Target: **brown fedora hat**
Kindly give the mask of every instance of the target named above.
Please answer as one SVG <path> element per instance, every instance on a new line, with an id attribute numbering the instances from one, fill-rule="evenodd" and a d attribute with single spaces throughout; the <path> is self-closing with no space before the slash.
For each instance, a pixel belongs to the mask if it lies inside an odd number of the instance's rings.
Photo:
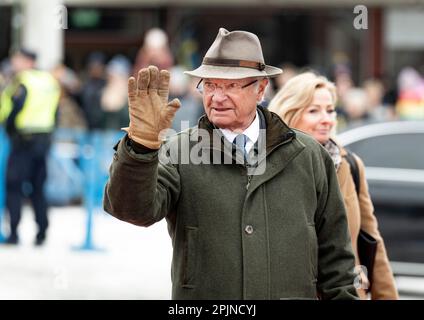
<path id="1" fill-rule="evenodd" d="M 186 71 L 185 73 L 192 76 L 202 78 L 233 79 L 240 79 L 250 77 L 271 77 L 276 76 L 282 73 L 281 69 L 271 66 L 265 64 L 259 39 L 255 34 L 244 31 L 234 31 L 230 32 L 224 28 L 220 28 L 217 37 L 207 52 L 200 67 L 192 71 Z"/>

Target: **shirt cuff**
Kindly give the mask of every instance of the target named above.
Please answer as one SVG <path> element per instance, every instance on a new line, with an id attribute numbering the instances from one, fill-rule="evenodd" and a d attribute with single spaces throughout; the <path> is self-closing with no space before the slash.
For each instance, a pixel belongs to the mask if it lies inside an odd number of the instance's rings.
<path id="1" fill-rule="evenodd" d="M 158 149 L 151 149 L 143 145 L 136 142 L 128 137 L 127 142 L 128 146 L 137 154 L 146 154 L 158 151 Z"/>

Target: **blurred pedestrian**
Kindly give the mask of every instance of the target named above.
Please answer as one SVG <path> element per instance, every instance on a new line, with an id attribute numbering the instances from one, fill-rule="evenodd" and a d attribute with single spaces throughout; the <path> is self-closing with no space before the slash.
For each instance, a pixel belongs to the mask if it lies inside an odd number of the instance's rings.
<path id="1" fill-rule="evenodd" d="M 414 68 L 410 67 L 404 67 L 400 72 L 398 76 L 398 87 L 399 92 L 398 99 L 396 103 L 396 111 L 400 119 L 405 120 L 424 120 L 424 79 L 420 73 Z"/>
<path id="2" fill-rule="evenodd" d="M 48 206 L 45 195 L 43 190 L 47 175 L 46 160 L 50 145 L 51 135 L 55 125 L 55 118 L 60 96 L 60 86 L 50 73 L 35 69 L 36 53 L 26 49 L 20 49 L 12 57 L 11 61 L 15 76 L 11 84 L 6 88 L 1 97 L 0 116 L 0 123 L 4 124 L 11 143 L 11 149 L 7 165 L 6 198 L 6 204 L 10 218 L 10 233 L 6 241 L 9 245 L 19 243 L 18 228 L 21 217 L 21 209 L 24 197 L 29 196 L 35 213 L 35 218 L 38 228 L 35 244 L 40 246 L 45 241 L 48 224 L 48 218 L 47 214 Z"/>
<path id="3" fill-rule="evenodd" d="M 295 76 L 299 73 L 298 68 L 293 64 L 289 62 L 288 62 L 281 64 L 280 68 L 285 71 L 282 74 L 275 78 L 276 86 L 276 91 L 277 91 L 283 87 L 287 82 L 289 80 Z"/>
<path id="4" fill-rule="evenodd" d="M 393 107 L 384 103 L 383 98 L 385 94 L 385 90 L 383 82 L 381 80 L 374 78 L 369 79 L 365 80 L 362 86 L 367 96 L 368 106 L 368 112 L 370 117 L 370 121 L 375 122 L 391 121 L 395 119 L 395 111 Z"/>
<path id="5" fill-rule="evenodd" d="M 6 59 L 0 62 L 0 92 L 2 92 L 6 87 L 9 83 L 11 79 L 12 75 L 12 68 L 11 63 L 9 59 Z"/>
<path id="6" fill-rule="evenodd" d="M 109 62 L 106 67 L 106 74 L 107 78 L 105 87 L 102 89 L 100 102 L 102 115 L 101 118 L 102 118 L 100 128 L 104 130 L 119 130 L 127 125 L 129 120 L 128 111 L 127 84 L 131 69 L 130 61 L 122 55 L 115 55 Z"/>
<path id="7" fill-rule="evenodd" d="M 166 143 L 162 144 L 161 131 L 169 128 L 180 103 L 176 99 L 168 103 L 169 85 L 169 72 L 152 66 L 140 70 L 137 80 L 131 76 L 128 86 L 130 122 L 127 135 L 117 144 L 104 197 L 104 209 L 119 219 L 147 227 L 166 217 L 174 251 L 172 273 L 173 284 L 172 295 L 174 299 L 282 299 L 287 298 L 310 299 L 354 299 L 356 295 L 354 285 L 354 258 L 349 240 L 345 211 L 336 180 L 334 167 L 328 154 L 309 136 L 289 129 L 278 117 L 257 104 L 262 99 L 270 77 L 280 74 L 281 69 L 265 65 L 259 39 L 255 34 L 244 31 L 228 31 L 222 27 L 199 68 L 186 73 L 199 79 L 198 87 L 201 92 L 206 115 L 199 120 L 198 126 L 170 138 Z M 159 162 L 159 151 L 176 153 L 176 158 Z"/>
<path id="8" fill-rule="evenodd" d="M 172 125 L 172 129 L 178 132 L 193 126 L 197 125 L 199 119 L 204 113 L 201 95 L 196 88 L 196 79 L 193 80 L 183 73 L 185 69 L 180 66 L 174 66 L 170 71 L 169 98 L 171 100 L 177 97 L 184 106 L 175 116 Z"/>
<path id="9" fill-rule="evenodd" d="M 269 109 L 277 114 L 291 127 L 296 128 L 311 135 L 329 152 L 336 168 L 338 180 L 346 208 L 353 248 L 356 255 L 356 264 L 360 265 L 357 247 L 357 241 L 360 228 L 378 240 L 377 251 L 373 273 L 373 283 L 371 289 L 371 299 L 397 299 L 398 295 L 395 287 L 395 283 L 386 252 L 383 240 L 378 229 L 377 220 L 375 216 L 365 176 L 363 161 L 355 155 L 355 159 L 358 165 L 360 177 L 360 193 L 356 194 L 355 183 L 351 173 L 349 162 L 346 158 L 347 152 L 343 147 L 336 143 L 334 132 L 336 121 L 336 87 L 324 77 L 309 73 L 304 73 L 290 79 L 271 102 Z M 361 298 L 365 299 L 366 295 L 364 289 L 357 289 Z"/>
<path id="10" fill-rule="evenodd" d="M 348 58 L 343 53 L 335 54 L 342 56 L 337 59 L 342 59 L 344 63 L 339 63 L 335 65 L 334 70 L 334 81 L 336 88 L 338 100 L 337 98 L 337 107 L 339 107 L 339 104 L 343 104 L 345 97 L 346 92 L 355 86 L 354 82 L 352 78 L 352 74 L 351 69 L 348 62 L 344 60 Z"/>
<path id="11" fill-rule="evenodd" d="M 151 65 L 157 66 L 160 70 L 163 69 L 169 70 L 174 64 L 174 59 L 169 46 L 168 37 L 166 33 L 162 29 L 158 28 L 152 28 L 147 31 L 145 35 L 143 44 L 137 53 L 136 60 L 134 65 L 133 74 L 136 75 L 141 68 L 145 68 Z"/>
<path id="12" fill-rule="evenodd" d="M 85 116 L 81 107 L 78 105 L 76 97 L 80 90 L 81 84 L 79 78 L 73 70 L 63 64 L 58 64 L 53 69 L 51 73 L 59 83 L 61 87 L 61 95 L 57 115 L 57 122 L 56 124 L 57 128 L 61 128 L 70 129 L 70 133 L 76 130 L 81 130 L 86 129 L 87 125 Z"/>
<path id="13" fill-rule="evenodd" d="M 79 100 L 84 113 L 89 130 L 94 130 L 102 128 L 103 114 L 101 104 L 101 97 L 102 91 L 106 84 L 105 66 L 106 60 L 105 55 L 101 52 L 96 51 L 91 53 L 88 58 L 86 70 L 87 72 L 87 77 L 81 87 L 80 98 Z"/>
<path id="14" fill-rule="evenodd" d="M 338 130 L 343 131 L 352 128 L 359 127 L 371 122 L 372 120 L 370 113 L 370 107 L 368 97 L 364 89 L 355 87 L 347 89 L 343 96 L 343 101 L 339 108 L 340 112 L 338 115 Z"/>

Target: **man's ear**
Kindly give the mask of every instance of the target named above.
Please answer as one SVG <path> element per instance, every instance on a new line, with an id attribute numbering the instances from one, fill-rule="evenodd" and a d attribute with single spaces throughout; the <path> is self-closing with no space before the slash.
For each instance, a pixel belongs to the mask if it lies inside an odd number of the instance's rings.
<path id="1" fill-rule="evenodd" d="M 259 82 L 257 94 L 257 101 L 260 102 L 263 100 L 265 92 L 265 90 L 269 82 L 270 81 L 266 78 L 262 78 L 264 79 L 259 80 Z"/>

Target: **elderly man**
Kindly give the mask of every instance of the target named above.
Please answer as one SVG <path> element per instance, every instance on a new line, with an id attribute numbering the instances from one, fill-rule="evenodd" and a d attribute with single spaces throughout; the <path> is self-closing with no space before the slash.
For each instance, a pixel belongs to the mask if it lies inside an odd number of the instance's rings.
<path id="1" fill-rule="evenodd" d="M 116 152 L 110 171 L 110 179 L 105 187 L 104 209 L 119 219 L 141 226 L 149 226 L 166 217 L 173 244 L 172 278 L 174 299 L 281 299 L 292 298 L 356 299 L 355 287 L 354 260 L 348 233 L 345 211 L 338 187 L 334 166 L 330 157 L 312 138 L 289 128 L 274 114 L 257 105 L 262 99 L 269 77 L 281 74 L 281 69 L 265 65 L 260 42 L 256 35 L 243 31 L 229 32 L 221 27 L 216 39 L 206 54 L 201 66 L 188 74 L 200 79 L 198 87 L 202 93 L 206 115 L 199 119 L 198 126 L 185 130 L 162 143 L 161 131 L 170 127 L 175 113 L 180 106 L 178 99 L 168 103 L 169 72 L 152 67 L 140 70 L 137 78 L 129 78 L 129 101 L 130 123 L 127 134 L 115 148 Z"/>

